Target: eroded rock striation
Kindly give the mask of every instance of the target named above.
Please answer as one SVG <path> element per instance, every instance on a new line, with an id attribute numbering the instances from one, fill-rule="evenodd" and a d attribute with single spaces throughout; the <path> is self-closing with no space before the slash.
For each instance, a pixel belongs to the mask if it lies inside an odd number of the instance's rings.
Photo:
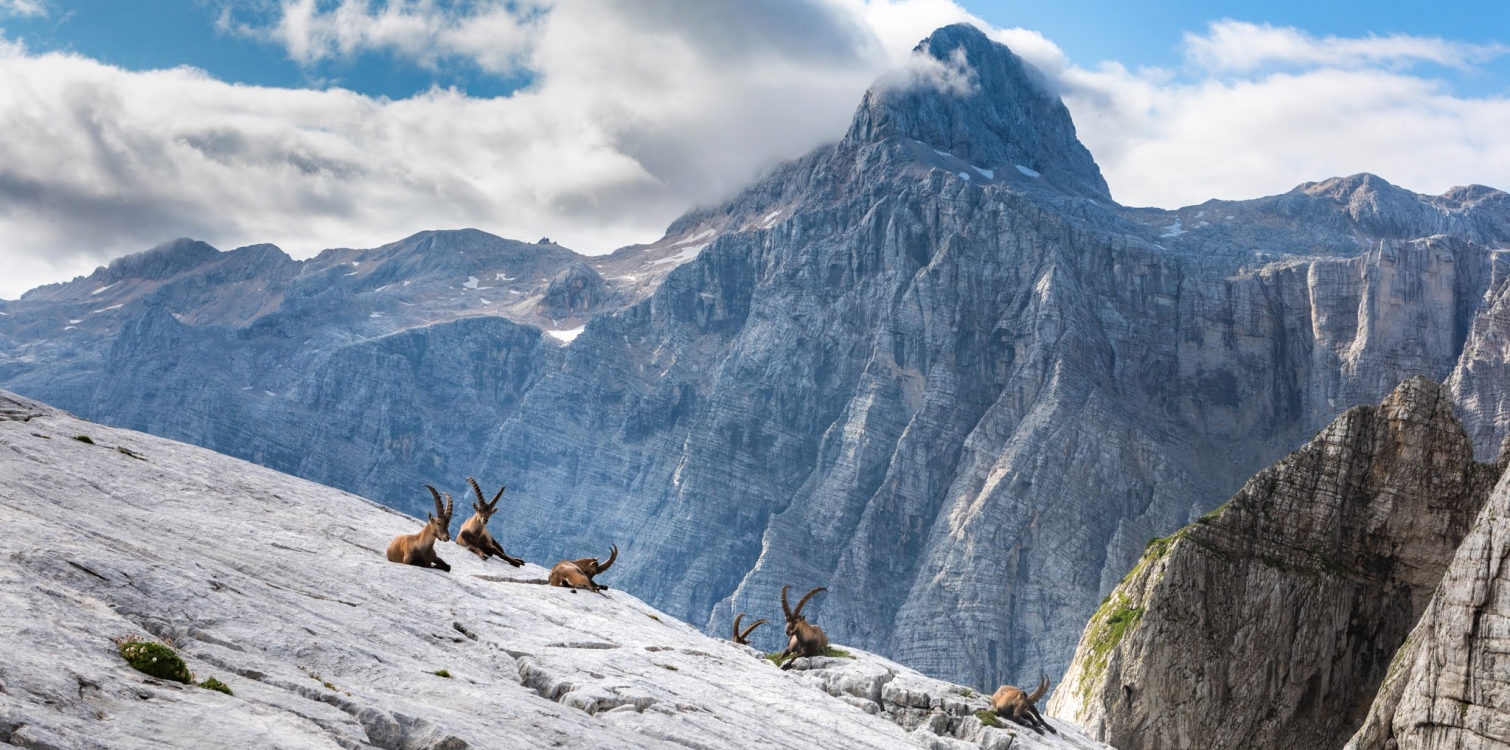
<path id="1" fill-rule="evenodd" d="M 1510 482 L 1503 476 L 1450 564 L 1424 614 L 1395 657 L 1364 724 L 1346 747 L 1350 750 L 1490 750 L 1510 746 Z"/>
<path id="2" fill-rule="evenodd" d="M 510 485 L 499 519 L 510 551 L 548 562 L 619 543 L 618 584 L 662 609 L 723 635 L 735 614 L 774 600 L 782 585 L 830 587 L 815 611 L 833 637 L 982 691 L 1063 672 L 1087 617 L 1137 560 L 1147 539 L 1185 526 L 1351 406 L 1376 403 L 1407 376 L 1447 379 L 1481 452 L 1505 434 L 1502 337 L 1510 239 L 1510 195 L 1477 185 L 1421 196 L 1369 175 L 1334 178 L 1254 201 L 1214 201 L 1173 211 L 1117 206 L 1060 101 L 1019 57 L 969 26 L 949 26 L 926 39 L 910 72 L 877 83 L 840 139 L 784 166 L 728 202 L 687 213 L 657 242 L 589 259 L 554 245 L 525 245 L 473 231 L 426 232 L 378 249 L 339 249 L 296 263 L 267 245 L 215 254 L 182 242 L 0 305 L 0 384 L 96 420 L 178 438 L 422 513 L 419 485 L 472 474 Z M 773 650 L 779 635 L 767 628 L 755 640 Z"/>
<path id="3" fill-rule="evenodd" d="M 1424 377 L 1405 380 L 1380 406 L 1351 408 L 1300 449 L 1253 477 L 1229 502 L 1171 537 L 1153 540 L 1140 562 L 1090 619 L 1062 687 L 1048 704 L 1051 713 L 1083 723 L 1091 735 L 1123 750 L 1172 747 L 1336 749 L 1359 728 L 1396 651 L 1423 612 L 1504 467 L 1475 462 L 1473 449 L 1444 390 Z"/>

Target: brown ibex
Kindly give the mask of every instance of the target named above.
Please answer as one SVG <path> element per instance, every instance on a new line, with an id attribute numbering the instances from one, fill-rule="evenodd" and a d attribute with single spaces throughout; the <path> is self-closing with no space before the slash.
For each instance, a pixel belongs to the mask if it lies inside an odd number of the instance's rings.
<path id="1" fill-rule="evenodd" d="M 452 568 L 434 552 L 435 541 L 450 541 L 449 526 L 452 513 L 452 501 L 448 492 L 443 504 L 440 493 L 432 486 L 426 485 L 435 501 L 435 515 L 427 514 L 428 522 L 420 532 L 396 537 L 389 544 L 386 554 L 389 561 L 429 568 L 433 567 L 447 572 Z"/>
<path id="2" fill-rule="evenodd" d="M 617 546 L 612 544 L 610 558 L 601 564 L 598 558 L 584 558 L 573 561 L 564 560 L 557 563 L 550 572 L 549 585 L 570 588 L 574 594 L 577 589 L 585 589 L 593 592 L 600 593 L 609 587 L 594 582 L 594 576 L 603 572 L 613 565 L 617 556 Z"/>
<path id="3" fill-rule="evenodd" d="M 768 620 L 764 618 L 759 619 L 755 621 L 747 628 L 741 630 L 741 622 L 746 613 L 740 613 L 734 620 L 731 640 L 736 644 L 745 645 L 749 645 L 748 640 L 750 633 L 763 624 L 767 624 Z"/>
<path id="4" fill-rule="evenodd" d="M 477 502 L 473 504 L 475 514 L 460 527 L 457 537 L 457 543 L 475 553 L 484 561 L 493 556 L 497 556 L 515 567 L 523 566 L 524 560 L 508 555 L 488 531 L 487 524 L 491 516 L 496 512 L 497 506 L 506 487 L 501 487 L 491 502 L 485 500 L 483 493 L 475 479 L 468 477 L 468 481 L 477 497 Z"/>
<path id="5" fill-rule="evenodd" d="M 992 696 L 991 705 L 998 715 L 1042 734 L 1045 728 L 1057 735 L 1057 730 L 1045 720 L 1036 708 L 1036 702 L 1044 696 L 1049 686 L 1049 679 L 1044 675 L 1037 689 L 1030 694 L 1014 686 L 1001 686 Z"/>
<path id="6" fill-rule="evenodd" d="M 826 587 L 815 588 L 803 596 L 795 610 L 788 605 L 788 586 L 783 586 L 781 593 L 781 601 L 786 619 L 785 631 L 789 638 L 788 646 L 776 659 L 783 670 L 790 669 L 795 658 L 818 656 L 824 654 L 828 646 L 827 636 L 821 628 L 806 621 L 801 612 L 811 598 L 820 592 L 826 591 Z M 790 654 L 792 660 L 786 660 Z"/>

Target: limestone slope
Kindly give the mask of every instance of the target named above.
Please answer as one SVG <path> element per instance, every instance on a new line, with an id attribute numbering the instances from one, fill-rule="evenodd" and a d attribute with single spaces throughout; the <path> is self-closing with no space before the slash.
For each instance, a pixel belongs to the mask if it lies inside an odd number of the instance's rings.
<path id="1" fill-rule="evenodd" d="M 1362 722 L 1393 655 L 1423 611 L 1501 471 L 1501 466 L 1476 463 L 1471 445 L 1444 391 L 1426 378 L 1405 380 L 1380 406 L 1351 408 L 1303 447 L 1251 479 L 1227 504 L 1171 537 L 1153 541 L 1143 558 L 1089 622 L 1063 684 L 1048 706 L 1053 714 L 1082 722 L 1092 736 L 1124 750 L 1176 747 L 1338 749 Z"/>
<path id="2" fill-rule="evenodd" d="M 785 673 L 748 649 L 711 638 L 617 590 L 601 597 L 543 586 L 544 569 L 479 562 L 453 544 L 439 545 L 452 573 L 388 563 L 381 552 L 392 536 L 417 530 L 419 522 L 366 500 L 195 447 L 76 419 L 41 404 L 0 391 L 0 560 L 0 626 L 6 656 L 0 660 L 0 741 L 31 748 L 382 748 L 386 750 L 458 750 L 462 748 L 989 748 L 1104 749 L 1061 722 L 1061 735 L 1044 738 L 983 727 L 973 715 L 984 699 L 861 651 L 852 659 L 812 659 Z M 150 678 L 124 664 L 111 639 L 135 634 L 171 638 L 199 678 L 216 677 L 231 686 L 234 696 Z M 507 546 L 511 529 L 493 529 Z"/>

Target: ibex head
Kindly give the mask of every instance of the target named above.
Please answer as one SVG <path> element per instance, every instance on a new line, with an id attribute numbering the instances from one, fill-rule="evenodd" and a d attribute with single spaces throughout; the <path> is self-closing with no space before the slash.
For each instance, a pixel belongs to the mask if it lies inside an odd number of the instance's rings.
<path id="1" fill-rule="evenodd" d="M 606 562 L 600 562 L 599 558 L 583 558 L 575 561 L 576 565 L 590 578 L 607 570 L 616 562 L 617 550 L 616 544 L 611 546 L 611 552 Z"/>
<path id="2" fill-rule="evenodd" d="M 781 594 L 781 601 L 786 619 L 786 635 L 791 636 L 796 634 L 800 625 L 807 623 L 801 611 L 816 593 L 827 591 L 826 587 L 816 587 L 803 596 L 794 611 L 788 604 L 788 593 L 789 585 L 784 585 Z"/>
<path id="3" fill-rule="evenodd" d="M 440 494 L 433 486 L 425 485 L 434 498 L 435 506 L 435 514 L 427 514 L 429 525 L 434 528 L 436 538 L 441 541 L 450 541 L 449 525 L 452 517 L 453 503 L 450 495 L 446 492 L 444 503 Z"/>
<path id="4" fill-rule="evenodd" d="M 475 493 L 477 500 L 473 505 L 474 511 L 485 527 L 490 518 L 496 511 L 502 495 L 506 489 L 505 485 L 500 488 L 491 501 L 486 501 L 478 483 L 472 477 L 468 477 L 468 481 Z"/>
<path id="5" fill-rule="evenodd" d="M 741 627 L 742 620 L 747 615 L 741 612 L 734 620 L 731 640 L 735 643 L 743 645 L 749 645 L 748 638 L 750 634 L 761 625 L 769 621 L 764 618 L 758 619 L 746 628 Z"/>

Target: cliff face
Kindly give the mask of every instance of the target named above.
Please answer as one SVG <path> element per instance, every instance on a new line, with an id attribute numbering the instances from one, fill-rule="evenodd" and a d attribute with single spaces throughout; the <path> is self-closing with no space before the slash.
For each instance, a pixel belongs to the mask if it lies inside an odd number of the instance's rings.
<path id="1" fill-rule="evenodd" d="M 622 586 L 668 612 L 723 634 L 735 613 L 772 599 L 783 584 L 831 588 L 817 608 L 834 637 L 984 690 L 1063 671 L 1084 621 L 1138 558 L 1146 540 L 1189 523 L 1350 406 L 1376 402 L 1409 375 L 1451 380 L 1470 430 L 1494 446 L 1506 429 L 1495 372 L 1507 362 L 1496 322 L 1509 273 L 1498 247 L 1510 241 L 1510 199 L 1480 186 L 1423 197 L 1366 174 L 1304 185 L 1284 195 L 1165 211 L 1116 206 L 1060 104 L 1014 54 L 967 27 L 946 27 L 919 47 L 929 74 L 883 80 L 864 100 L 845 138 L 786 165 L 726 204 L 688 213 L 658 242 L 588 259 L 553 245 L 525 245 L 471 231 L 426 233 L 374 250 L 334 250 L 299 264 L 264 246 L 211 255 L 191 246 L 0 304 L 0 384 L 104 422 L 152 430 L 420 512 L 422 483 L 453 483 L 470 473 L 511 486 L 501 523 L 521 552 L 548 561 L 619 543 Z"/>
<path id="2" fill-rule="evenodd" d="M 1503 476 L 1450 564 L 1424 614 L 1395 657 L 1366 721 L 1346 747 L 1350 750 L 1488 750 L 1510 746 L 1510 482 Z"/>
<path id="3" fill-rule="evenodd" d="M 1048 706 L 1053 714 L 1083 722 L 1091 735 L 1124 750 L 1168 747 L 1337 749 L 1360 725 L 1396 651 L 1423 611 L 1500 473 L 1501 466 L 1479 463 L 1445 393 L 1420 376 L 1403 382 L 1380 406 L 1351 408 L 1302 448 L 1252 478 L 1227 504 L 1169 538 L 1155 540 L 1135 568 L 1092 617 L 1061 687 Z"/>

